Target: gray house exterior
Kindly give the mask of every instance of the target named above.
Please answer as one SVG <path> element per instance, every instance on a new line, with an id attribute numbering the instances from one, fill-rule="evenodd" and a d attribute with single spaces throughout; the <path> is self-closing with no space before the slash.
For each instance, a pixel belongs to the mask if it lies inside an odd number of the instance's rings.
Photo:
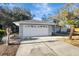
<path id="1" fill-rule="evenodd" d="M 53 22 L 45 21 L 31 20 L 26 20 L 24 21 L 14 22 L 15 24 L 19 26 L 19 34 L 20 38 L 23 38 L 37 36 L 48 36 L 52 35 L 53 32 L 57 30 L 59 30 L 54 26 L 57 26 L 57 24 Z"/>

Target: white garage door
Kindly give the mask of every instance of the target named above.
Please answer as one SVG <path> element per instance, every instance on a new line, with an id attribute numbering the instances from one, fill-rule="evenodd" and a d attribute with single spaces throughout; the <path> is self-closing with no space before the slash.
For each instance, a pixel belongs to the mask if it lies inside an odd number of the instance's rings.
<path id="1" fill-rule="evenodd" d="M 23 36 L 38 36 L 49 35 L 48 28 L 48 26 L 44 25 L 23 25 Z"/>

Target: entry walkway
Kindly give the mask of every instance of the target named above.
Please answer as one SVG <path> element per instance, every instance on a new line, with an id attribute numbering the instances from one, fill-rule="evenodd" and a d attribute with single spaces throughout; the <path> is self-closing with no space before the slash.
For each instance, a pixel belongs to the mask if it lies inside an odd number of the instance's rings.
<path id="1" fill-rule="evenodd" d="M 44 41 L 32 43 L 32 42 L 27 44 L 27 40 L 26 42 L 25 40 L 26 44 L 21 43 L 21 44 L 16 54 L 16 56 L 79 56 L 79 48 L 75 46 L 69 44 L 62 41 L 59 41 L 54 40 L 50 41 L 46 42 L 46 40 L 44 43 Z"/>

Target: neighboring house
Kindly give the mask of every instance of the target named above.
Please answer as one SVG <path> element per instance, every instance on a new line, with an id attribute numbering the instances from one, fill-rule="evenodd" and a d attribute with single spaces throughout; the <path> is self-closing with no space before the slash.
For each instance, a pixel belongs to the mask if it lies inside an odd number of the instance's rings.
<path id="1" fill-rule="evenodd" d="M 53 29 L 55 33 L 66 33 L 68 28 L 64 26 L 62 26 L 61 22 L 59 25 L 59 15 L 54 15 L 56 16 L 51 16 L 48 18 L 48 22 L 49 21 L 57 24 L 57 26 L 55 26 L 55 29 Z M 60 24 L 61 24 L 61 25 L 60 26 Z"/>
<path id="2" fill-rule="evenodd" d="M 48 21 L 53 23 L 58 24 L 56 26 L 52 26 L 54 27 L 53 30 L 54 33 L 62 31 L 61 30 L 61 26 L 58 25 L 59 20 L 58 21 L 58 16 L 56 15 L 54 16 L 50 16 L 48 17 Z"/>
<path id="3" fill-rule="evenodd" d="M 57 27 L 57 24 L 52 22 L 45 21 L 31 20 L 26 20 L 24 21 L 14 22 L 15 24 L 19 26 L 19 36 L 22 38 L 24 38 L 32 36 L 48 36 L 52 35 L 52 33 L 56 30 L 55 27 L 56 25 Z"/>

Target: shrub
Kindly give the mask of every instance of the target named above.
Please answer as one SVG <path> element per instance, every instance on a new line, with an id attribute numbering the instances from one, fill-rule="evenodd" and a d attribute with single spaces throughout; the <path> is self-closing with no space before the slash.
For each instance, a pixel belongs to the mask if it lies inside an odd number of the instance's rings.
<path id="1" fill-rule="evenodd" d="M 2 38 L 5 34 L 5 30 L 0 29 L 0 40 L 1 42 Z"/>

